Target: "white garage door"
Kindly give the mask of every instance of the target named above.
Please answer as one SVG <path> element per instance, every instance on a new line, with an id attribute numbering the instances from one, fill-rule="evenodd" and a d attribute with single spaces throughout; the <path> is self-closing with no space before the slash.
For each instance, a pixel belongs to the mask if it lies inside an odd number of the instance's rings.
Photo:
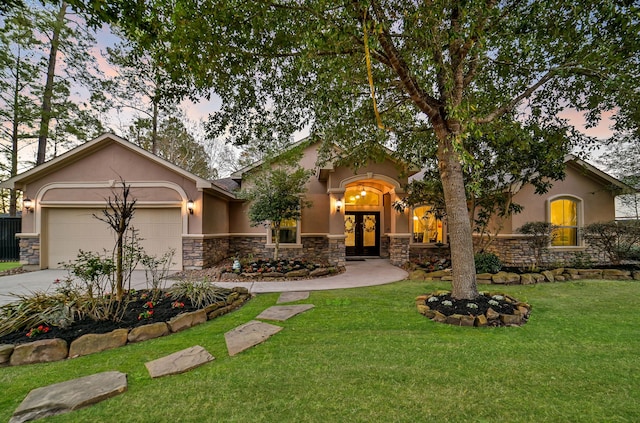
<path id="1" fill-rule="evenodd" d="M 79 250 L 96 252 L 113 251 L 115 244 L 115 236 L 107 224 L 96 219 L 93 215 L 101 216 L 103 212 L 99 209 L 63 209 L 53 208 L 48 210 L 46 228 L 47 247 L 46 252 L 48 268 L 61 268 L 63 263 L 76 260 Z M 131 226 L 138 230 L 138 235 L 147 254 L 161 256 L 170 249 L 176 250 L 171 268 L 179 271 L 182 267 L 182 233 L 181 210 L 177 208 L 163 208 L 161 209 L 136 209 Z"/>

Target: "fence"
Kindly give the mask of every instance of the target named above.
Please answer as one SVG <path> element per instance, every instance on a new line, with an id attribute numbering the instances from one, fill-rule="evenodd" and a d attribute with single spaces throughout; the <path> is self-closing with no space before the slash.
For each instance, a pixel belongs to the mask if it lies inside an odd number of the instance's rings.
<path id="1" fill-rule="evenodd" d="M 16 234 L 21 232 L 21 217 L 0 217 L 0 261 L 19 261 L 19 241 L 15 236 Z"/>

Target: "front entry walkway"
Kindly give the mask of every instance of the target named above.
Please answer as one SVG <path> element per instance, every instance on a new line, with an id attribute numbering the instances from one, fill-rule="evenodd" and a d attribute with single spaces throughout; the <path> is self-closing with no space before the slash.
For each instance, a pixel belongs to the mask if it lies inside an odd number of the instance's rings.
<path id="1" fill-rule="evenodd" d="M 361 261 L 349 261 L 346 265 L 346 271 L 336 276 L 305 280 L 289 281 L 247 282 L 214 282 L 217 286 L 229 288 L 238 287 L 245 287 L 252 293 L 307 291 L 353 288 L 385 284 L 405 279 L 409 274 L 405 271 L 392 265 L 385 259 L 368 259 Z M 56 279 L 64 279 L 69 274 L 64 270 L 40 270 L 20 274 L 0 277 L 0 305 L 15 301 L 17 299 L 7 294 L 25 294 L 36 291 L 53 291 Z M 138 289 L 146 288 L 145 272 L 141 270 L 133 271 L 132 280 L 132 287 Z M 171 285 L 170 279 L 166 285 Z"/>
<path id="2" fill-rule="evenodd" d="M 406 271 L 390 264 L 389 260 L 383 259 L 366 259 L 361 261 L 347 261 L 345 272 L 335 276 L 314 279 L 290 281 L 228 282 L 215 282 L 216 285 L 229 288 L 239 286 L 247 288 L 252 293 L 258 293 L 324 290 L 353 288 L 386 284 L 402 280 L 409 276 Z"/>

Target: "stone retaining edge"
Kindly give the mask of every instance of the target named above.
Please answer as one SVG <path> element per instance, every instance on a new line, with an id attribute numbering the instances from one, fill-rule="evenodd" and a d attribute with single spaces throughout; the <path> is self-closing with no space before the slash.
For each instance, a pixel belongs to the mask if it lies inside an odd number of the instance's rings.
<path id="1" fill-rule="evenodd" d="M 0 367 L 13 366 L 28 364 L 59 361 L 69 358 L 76 358 L 69 355 L 70 348 L 64 340 L 57 338 L 40 340 L 17 345 L 7 344 L 0 345 Z M 206 312 L 202 309 L 191 313 L 197 313 L 202 312 L 207 317 L 202 321 L 196 321 L 192 327 L 228 313 L 238 308 L 248 301 L 252 296 L 246 288 L 238 287 L 233 289 L 238 295 L 231 304 Z M 11 360 L 17 348 L 23 351 L 20 354 L 30 358 L 25 362 L 21 360 Z M 59 350 L 63 342 L 67 352 L 63 355 L 61 351 L 56 351 L 54 354 L 50 354 L 48 344 Z M 88 334 L 88 335 L 109 337 L 114 332 L 124 330 L 122 329 L 116 329 L 115 331 L 104 334 Z M 104 347 L 100 346 L 98 350 L 90 352 L 85 351 L 82 355 L 86 355 L 96 352 L 105 351 Z M 128 333 L 141 327 L 155 325 L 160 322 L 158 322 L 131 329 L 127 329 Z M 133 343 L 127 339 L 121 346 Z M 154 339 L 157 337 L 168 335 L 169 333 L 168 333 L 147 339 Z M 55 341 L 55 342 L 44 343 L 41 341 Z M 186 327 L 180 330 L 187 329 Z"/>

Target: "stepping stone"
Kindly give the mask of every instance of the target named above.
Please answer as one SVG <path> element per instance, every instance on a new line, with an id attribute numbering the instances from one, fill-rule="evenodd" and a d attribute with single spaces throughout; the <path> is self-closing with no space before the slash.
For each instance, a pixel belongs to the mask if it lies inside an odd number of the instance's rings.
<path id="1" fill-rule="evenodd" d="M 225 333 L 225 339 L 228 350 L 230 356 L 233 356 L 249 348 L 259 344 L 265 341 L 269 338 L 283 329 L 282 327 L 253 320 Z"/>
<path id="2" fill-rule="evenodd" d="M 286 292 L 282 293 L 277 301 L 278 304 L 283 303 L 293 302 L 303 300 L 305 300 L 309 298 L 309 293 L 310 292 L 307 291 L 303 292 Z"/>
<path id="3" fill-rule="evenodd" d="M 77 409 L 91 405 L 127 391 L 127 374 L 115 371 L 109 371 L 63 382 L 32 390 L 15 411 L 9 423 L 21 423 L 59 414 L 67 413 Z"/>
<path id="4" fill-rule="evenodd" d="M 259 315 L 258 314 L 257 319 L 270 320 L 281 321 L 285 321 L 294 316 L 302 313 L 310 309 L 314 308 L 314 304 L 304 304 L 300 305 L 293 305 L 277 306 L 273 306 L 265 310 Z"/>
<path id="5" fill-rule="evenodd" d="M 163 376 L 183 373 L 214 360 L 215 358 L 201 346 L 194 346 L 155 360 L 145 363 L 145 365 L 151 377 L 156 378 Z"/>

